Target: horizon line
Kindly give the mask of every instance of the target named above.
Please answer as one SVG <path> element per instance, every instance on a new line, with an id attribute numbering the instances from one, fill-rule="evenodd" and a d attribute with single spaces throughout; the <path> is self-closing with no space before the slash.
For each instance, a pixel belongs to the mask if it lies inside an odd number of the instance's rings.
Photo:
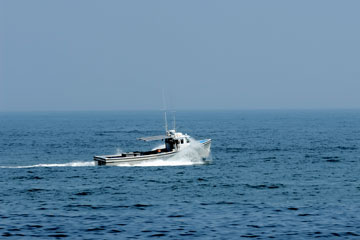
<path id="1" fill-rule="evenodd" d="M 181 109 L 177 109 L 175 110 L 171 109 L 165 110 L 168 112 L 173 111 L 177 112 L 186 111 L 224 111 L 359 111 L 360 108 L 236 108 L 222 109 L 218 108 L 208 109 L 189 109 L 183 108 Z M 64 109 L 58 110 L 51 110 L 45 109 L 47 110 L 0 110 L 0 113 L 34 113 L 59 112 L 57 113 L 66 112 L 164 112 L 164 110 L 158 109 L 91 109 L 85 110 L 87 109 L 68 110 Z"/>

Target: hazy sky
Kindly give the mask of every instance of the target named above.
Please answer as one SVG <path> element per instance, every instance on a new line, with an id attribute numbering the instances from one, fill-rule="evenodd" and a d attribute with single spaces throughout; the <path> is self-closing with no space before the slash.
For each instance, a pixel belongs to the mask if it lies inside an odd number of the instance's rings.
<path id="1" fill-rule="evenodd" d="M 162 109 L 162 88 L 166 90 L 170 107 L 177 109 L 281 109 L 316 108 L 360 108 L 360 1 L 331 1 L 327 0 L 307 1 L 226 1 L 131 1 L 106 0 L 102 1 L 79 0 L 75 1 L 0 0 L 0 111 L 65 110 L 83 110 Z"/>

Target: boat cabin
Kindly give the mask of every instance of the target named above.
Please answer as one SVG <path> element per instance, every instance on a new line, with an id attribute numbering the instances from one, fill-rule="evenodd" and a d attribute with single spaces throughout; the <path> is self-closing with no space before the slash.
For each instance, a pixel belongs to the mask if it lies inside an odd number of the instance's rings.
<path id="1" fill-rule="evenodd" d="M 188 146 L 189 146 L 191 141 L 189 135 L 178 132 L 174 130 L 170 130 L 165 133 L 167 134 L 163 136 L 159 136 L 145 137 L 139 139 L 142 140 L 147 141 L 160 140 L 164 140 L 165 142 L 165 149 L 163 149 L 167 152 L 170 152 L 174 150 L 178 150 L 183 149 Z"/>
<path id="2" fill-rule="evenodd" d="M 190 138 L 187 136 L 183 136 L 185 137 L 175 138 L 169 138 L 165 139 L 165 146 L 167 151 L 172 151 L 174 149 L 179 150 L 184 148 L 190 144 Z"/>

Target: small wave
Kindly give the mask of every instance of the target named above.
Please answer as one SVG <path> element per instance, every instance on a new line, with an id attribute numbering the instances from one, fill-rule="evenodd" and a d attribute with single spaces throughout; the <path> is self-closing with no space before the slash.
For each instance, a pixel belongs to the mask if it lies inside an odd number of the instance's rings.
<path id="1" fill-rule="evenodd" d="M 266 184 L 254 185 L 246 184 L 245 186 L 249 188 L 260 189 L 273 189 L 285 187 L 285 185 L 281 184 Z"/>
<path id="2" fill-rule="evenodd" d="M 82 167 L 91 166 L 95 166 L 95 164 L 93 161 L 89 161 L 87 162 L 76 162 L 62 163 L 44 164 L 40 164 L 21 166 L 0 166 L 0 168 L 14 169 L 19 168 L 29 168 L 46 167 Z"/>

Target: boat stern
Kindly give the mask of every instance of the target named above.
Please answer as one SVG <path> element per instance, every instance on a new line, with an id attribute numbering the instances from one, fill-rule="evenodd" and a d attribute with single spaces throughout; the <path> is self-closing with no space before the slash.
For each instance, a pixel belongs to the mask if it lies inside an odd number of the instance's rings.
<path id="1" fill-rule="evenodd" d="M 94 161 L 96 166 L 99 166 L 106 165 L 106 157 L 100 156 L 94 156 Z"/>

